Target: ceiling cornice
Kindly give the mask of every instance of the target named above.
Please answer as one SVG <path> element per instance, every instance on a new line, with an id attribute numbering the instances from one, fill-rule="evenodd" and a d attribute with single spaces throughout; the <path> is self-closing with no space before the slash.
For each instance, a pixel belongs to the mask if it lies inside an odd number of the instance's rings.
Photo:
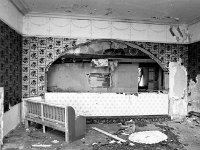
<path id="1" fill-rule="evenodd" d="M 24 16 L 31 17 L 43 17 L 56 18 L 73 19 L 82 20 L 86 20 L 103 21 L 119 22 L 134 23 L 148 24 L 159 25 L 188 25 L 182 22 L 170 22 L 158 21 L 142 20 L 125 19 L 113 18 L 108 18 L 100 17 L 94 16 L 96 17 L 91 16 L 81 15 L 68 15 L 60 13 L 52 13 L 54 14 L 47 13 L 43 13 L 31 12 L 33 13 L 29 13 Z"/>
<path id="2" fill-rule="evenodd" d="M 189 23 L 188 22 L 188 26 L 195 24 L 199 22 L 200 22 L 200 17 L 197 17 L 194 19 Z"/>
<path id="3" fill-rule="evenodd" d="M 26 3 L 22 0 L 10 0 L 10 1 L 18 10 L 20 12 L 24 15 L 25 15 L 31 11 L 29 9 L 28 6 L 26 6 Z"/>

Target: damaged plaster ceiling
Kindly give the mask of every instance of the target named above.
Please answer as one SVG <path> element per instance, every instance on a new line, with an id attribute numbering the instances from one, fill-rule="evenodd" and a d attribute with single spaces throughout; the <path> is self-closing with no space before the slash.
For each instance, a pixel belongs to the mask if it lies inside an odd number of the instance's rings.
<path id="1" fill-rule="evenodd" d="M 31 14 L 61 15 L 64 16 L 89 18 L 110 19 L 115 19 L 120 20 L 140 22 L 163 23 L 185 23 L 190 24 L 199 20 L 200 8 L 200 0 L 10 0 L 24 15 Z"/>

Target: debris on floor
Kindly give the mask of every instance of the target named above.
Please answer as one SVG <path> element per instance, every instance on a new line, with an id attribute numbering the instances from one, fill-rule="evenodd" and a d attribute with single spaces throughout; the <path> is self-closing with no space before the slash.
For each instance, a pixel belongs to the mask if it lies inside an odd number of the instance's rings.
<path id="1" fill-rule="evenodd" d="M 159 143 L 159 142 L 167 140 L 167 136 L 163 133 L 159 131 L 141 131 L 143 132 L 138 132 L 134 133 L 129 136 L 129 140 L 133 142 L 147 144 L 152 144 Z"/>
<path id="2" fill-rule="evenodd" d="M 50 141 L 54 144 L 56 144 L 60 142 L 57 140 L 52 140 L 54 141 Z"/>
<path id="3" fill-rule="evenodd" d="M 114 134 L 117 135 L 119 134 L 124 135 L 129 135 L 135 132 L 135 122 L 133 120 L 127 121 L 126 121 L 124 126 L 122 123 L 118 123 L 119 127 L 119 130 Z"/>
<path id="4" fill-rule="evenodd" d="M 198 112 L 190 111 L 186 117 L 185 119 L 186 121 L 189 125 L 200 126 L 200 113 Z"/>
<path id="5" fill-rule="evenodd" d="M 14 148 L 20 150 L 35 150 L 39 149 L 58 150 L 63 150 L 67 149 L 72 150 L 119 150 L 175 150 L 200 150 L 200 136 L 199 132 L 200 128 L 199 126 L 190 127 L 186 120 L 184 122 L 178 123 L 174 121 L 157 122 L 153 122 L 135 121 L 130 120 L 127 122 L 107 124 L 87 124 L 86 136 L 83 138 L 70 143 L 65 143 L 65 133 L 49 128 L 46 129 L 46 133 L 42 133 L 42 127 L 35 125 L 30 126 L 27 131 L 24 125 L 19 126 L 5 137 L 4 138 L 4 144 L 2 150 L 9 150 L 9 148 Z M 146 132 L 149 131 L 158 131 L 168 137 L 164 140 L 157 143 L 151 139 L 151 144 L 147 144 L 147 142 L 140 143 L 135 141 L 131 141 L 130 138 L 133 134 L 138 134 L 142 132 Z M 131 132 L 128 132 L 127 128 L 132 127 Z M 146 140 L 151 137 L 145 136 Z M 98 132 L 102 130 L 104 132 Z M 164 138 L 162 136 L 160 138 Z M 117 137 L 118 139 L 114 139 Z"/>
<path id="6" fill-rule="evenodd" d="M 112 144 L 117 142 L 114 140 L 110 141 L 109 144 Z"/>

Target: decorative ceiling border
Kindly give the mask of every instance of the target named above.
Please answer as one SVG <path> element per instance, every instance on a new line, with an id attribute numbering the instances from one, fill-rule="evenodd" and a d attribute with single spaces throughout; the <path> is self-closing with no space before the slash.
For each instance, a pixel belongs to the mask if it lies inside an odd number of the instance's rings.
<path id="1" fill-rule="evenodd" d="M 112 21 L 117 22 L 134 23 L 150 24 L 155 25 L 183 25 L 181 24 L 187 25 L 186 23 L 182 22 L 165 22 L 161 21 L 159 22 L 147 20 L 131 19 L 125 19 L 109 18 L 99 17 L 95 16 L 95 17 L 84 15 L 70 15 L 59 13 L 42 13 L 34 12 L 30 12 L 25 15 L 25 16 L 30 17 L 46 17 L 57 18 L 72 19 L 87 20 L 104 21 Z"/>
<path id="2" fill-rule="evenodd" d="M 9 0 L 17 9 L 17 10 L 23 14 L 24 15 L 28 14 L 30 11 L 30 10 L 26 4 L 23 0 Z"/>

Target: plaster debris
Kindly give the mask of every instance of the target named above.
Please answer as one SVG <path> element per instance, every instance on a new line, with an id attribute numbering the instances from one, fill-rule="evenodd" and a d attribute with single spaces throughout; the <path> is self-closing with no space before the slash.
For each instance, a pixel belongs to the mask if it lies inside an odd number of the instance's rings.
<path id="1" fill-rule="evenodd" d="M 50 141 L 55 144 L 60 142 L 57 140 L 52 140 L 54 141 Z"/>
<path id="2" fill-rule="evenodd" d="M 53 146 L 51 145 L 39 144 L 36 144 L 32 145 L 32 147 L 39 148 L 45 148 Z"/>
<path id="3" fill-rule="evenodd" d="M 128 144 L 131 146 L 132 146 L 136 145 L 133 143 Z"/>
<path id="4" fill-rule="evenodd" d="M 133 142 L 147 144 L 152 144 L 159 143 L 159 142 L 167 140 L 168 136 L 163 133 L 159 131 L 145 131 L 141 132 L 138 132 L 134 133 L 129 136 L 129 140 Z"/>
<path id="5" fill-rule="evenodd" d="M 190 124 L 190 125 L 199 126 L 200 124 L 200 113 L 198 112 L 190 111 L 187 116 L 186 118 L 186 122 Z"/>
<path id="6" fill-rule="evenodd" d="M 128 121 L 126 121 L 125 124 L 127 126 L 127 130 L 126 128 L 125 133 L 130 134 L 134 133 L 135 131 L 135 122 L 132 120 Z"/>
<path id="7" fill-rule="evenodd" d="M 121 133 L 123 135 L 130 135 L 127 133 L 123 133 L 125 132 Z"/>
<path id="8" fill-rule="evenodd" d="M 85 143 L 85 138 L 82 138 L 81 141 L 83 143 Z"/>
<path id="9" fill-rule="evenodd" d="M 92 143 L 92 146 L 97 145 L 97 143 Z"/>
<path id="10" fill-rule="evenodd" d="M 91 62 L 94 67 L 103 67 L 108 66 L 108 59 L 92 59 L 92 61 Z"/>
<path id="11" fill-rule="evenodd" d="M 117 141 L 113 140 L 108 143 L 112 144 L 117 143 L 115 142 Z"/>

